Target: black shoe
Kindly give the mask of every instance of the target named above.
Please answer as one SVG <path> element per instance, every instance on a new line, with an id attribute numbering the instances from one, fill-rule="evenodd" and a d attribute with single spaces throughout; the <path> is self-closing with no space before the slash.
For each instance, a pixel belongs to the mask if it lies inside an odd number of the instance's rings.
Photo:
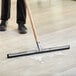
<path id="1" fill-rule="evenodd" d="M 23 23 L 19 24 L 18 25 L 18 30 L 20 34 L 26 34 L 27 32 L 27 28 L 25 27 Z"/>
<path id="2" fill-rule="evenodd" d="M 7 23 L 6 21 L 2 20 L 0 26 L 0 31 L 6 31 Z"/>

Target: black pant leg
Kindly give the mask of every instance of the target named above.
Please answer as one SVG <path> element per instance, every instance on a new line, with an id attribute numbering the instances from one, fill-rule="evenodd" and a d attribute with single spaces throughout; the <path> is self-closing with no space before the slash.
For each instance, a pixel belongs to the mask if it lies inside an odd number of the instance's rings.
<path id="1" fill-rule="evenodd" d="M 10 17 L 10 8 L 11 0 L 2 0 L 2 5 L 1 16 L 1 20 L 8 20 Z"/>
<path id="2" fill-rule="evenodd" d="M 17 22 L 18 24 L 21 23 L 25 24 L 26 22 L 26 6 L 25 8 L 26 4 L 25 6 L 25 0 L 17 0 Z"/>

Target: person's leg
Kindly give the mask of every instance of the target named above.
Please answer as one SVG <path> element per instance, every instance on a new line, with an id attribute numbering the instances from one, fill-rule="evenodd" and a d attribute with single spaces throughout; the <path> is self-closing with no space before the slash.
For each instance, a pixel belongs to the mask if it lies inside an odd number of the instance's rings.
<path id="1" fill-rule="evenodd" d="M 17 21 L 19 33 L 24 34 L 28 31 L 26 31 L 27 28 L 23 25 L 26 24 L 26 7 L 25 0 L 17 0 Z"/>
<path id="2" fill-rule="evenodd" d="M 6 26 L 7 24 L 6 23 L 7 21 L 10 17 L 10 0 L 2 0 L 2 4 L 1 17 L 1 22 L 0 27 L 0 31 L 5 31 L 6 30 Z"/>
<path id="3" fill-rule="evenodd" d="M 1 16 L 1 20 L 8 20 L 10 17 L 10 0 L 2 0 L 2 9 Z"/>

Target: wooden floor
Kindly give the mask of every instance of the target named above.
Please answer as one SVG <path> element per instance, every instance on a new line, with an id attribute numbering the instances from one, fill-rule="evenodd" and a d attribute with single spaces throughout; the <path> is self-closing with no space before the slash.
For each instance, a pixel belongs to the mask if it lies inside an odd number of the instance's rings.
<path id="1" fill-rule="evenodd" d="M 22 35 L 18 34 L 16 20 L 16 0 L 11 0 L 12 2 L 11 13 L 11 17 L 8 23 L 8 27 L 6 32 L 0 32 L 0 76 L 76 76 L 76 1 L 70 0 L 29 0 L 32 13 L 34 21 L 35 21 L 35 25 L 37 30 L 39 42 L 40 42 L 40 47 L 43 48 L 58 46 L 70 44 L 71 47 L 70 50 L 66 50 L 61 52 L 54 52 L 46 54 L 37 55 L 28 57 L 23 57 L 11 59 L 7 59 L 7 53 L 21 52 L 30 50 L 37 49 L 32 32 L 29 19 L 27 14 L 27 23 L 26 25 L 28 29 L 28 33 L 24 35 Z M 0 6 L 1 4 L 1 0 L 0 1 Z M 1 11 L 0 13 L 1 16 Z M 0 9 L 1 10 L 1 7 Z"/>

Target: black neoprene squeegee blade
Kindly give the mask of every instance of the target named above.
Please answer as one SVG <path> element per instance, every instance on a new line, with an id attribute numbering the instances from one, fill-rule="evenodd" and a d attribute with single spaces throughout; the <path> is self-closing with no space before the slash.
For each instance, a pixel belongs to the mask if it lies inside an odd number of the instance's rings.
<path id="1" fill-rule="evenodd" d="M 39 52 L 36 50 L 27 51 L 16 53 L 7 54 L 7 58 L 13 58 L 17 57 L 26 56 L 38 54 L 46 53 L 58 51 L 62 51 L 65 50 L 70 49 L 70 45 L 67 45 L 63 46 L 55 47 L 43 49 L 40 51 Z"/>

